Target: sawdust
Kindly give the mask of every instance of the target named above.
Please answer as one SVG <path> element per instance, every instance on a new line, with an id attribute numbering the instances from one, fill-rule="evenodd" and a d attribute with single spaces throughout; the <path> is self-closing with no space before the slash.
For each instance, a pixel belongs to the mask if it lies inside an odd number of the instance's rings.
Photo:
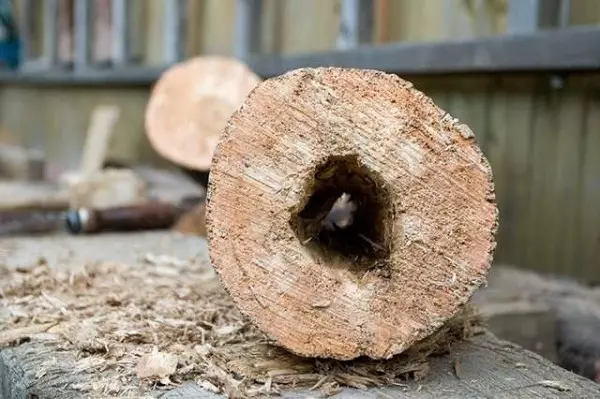
<path id="1" fill-rule="evenodd" d="M 250 397 L 276 393 L 290 387 L 308 387 L 326 394 L 336 393 L 344 386 L 359 388 L 386 385 L 398 385 L 409 379 L 422 379 L 428 372 L 428 357 L 448 351 L 453 343 L 475 334 L 480 328 L 480 319 L 469 307 L 432 336 L 401 355 L 386 361 L 363 359 L 346 362 L 298 357 L 274 345 L 237 310 L 209 265 L 149 255 L 138 266 L 113 263 L 102 263 L 87 265 L 77 272 L 67 273 L 55 270 L 42 262 L 30 269 L 0 270 L 0 346 L 17 345 L 26 340 L 51 340 L 57 351 L 72 351 L 78 360 L 74 372 L 95 373 L 108 370 L 119 379 L 108 378 L 102 383 L 94 383 L 80 388 L 118 394 L 131 391 L 133 385 L 141 390 L 161 388 L 168 389 L 184 381 L 194 380 L 205 389 L 232 397 Z"/>
<path id="2" fill-rule="evenodd" d="M 140 378 L 158 378 L 163 380 L 174 374 L 177 368 L 178 361 L 178 357 L 169 353 L 160 353 L 155 347 L 154 350 L 149 354 L 142 356 L 136 368 L 137 376 Z"/>

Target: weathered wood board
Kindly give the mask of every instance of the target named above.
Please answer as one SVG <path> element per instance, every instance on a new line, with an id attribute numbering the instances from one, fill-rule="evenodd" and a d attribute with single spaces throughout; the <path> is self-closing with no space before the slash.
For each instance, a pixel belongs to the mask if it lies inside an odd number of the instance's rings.
<path id="1" fill-rule="evenodd" d="M 336 398 L 519 398 L 541 397 L 546 398 L 591 398 L 600 396 L 600 385 L 571 373 L 553 364 L 539 355 L 526 351 L 515 345 L 495 338 L 491 335 L 485 335 L 459 345 L 452 354 L 437 358 L 432 362 L 429 377 L 421 381 L 411 381 L 402 386 L 376 388 L 365 390 L 347 389 L 331 397 Z M 2 398 L 30 398 L 32 394 L 41 399 L 66 399 L 83 397 L 87 394 L 76 388 L 92 380 L 97 384 L 110 385 L 116 373 L 107 372 L 97 375 L 72 372 L 77 359 L 69 352 L 48 351 L 43 344 L 27 343 L 17 348 L 0 351 L 0 377 Z M 169 391 L 137 392 L 139 396 L 169 399 L 182 398 L 218 398 L 225 397 L 204 390 L 193 382 L 188 382 Z M 317 398 L 317 392 L 306 390 L 297 390 L 281 393 L 283 398 Z M 56 368 L 41 371 L 40 365 L 44 358 L 56 358 Z"/>
<path id="2" fill-rule="evenodd" d="M 345 390 L 334 396 L 339 398 L 378 397 L 417 398 L 499 398 L 542 397 L 547 398 L 600 397 L 600 385 L 559 368 L 540 356 L 486 334 L 456 346 L 450 354 L 434 358 L 430 364 L 431 368 L 424 380 L 407 382 L 406 385 L 366 390 Z M 194 259 L 208 269 L 206 243 L 202 238 L 185 238 L 173 233 L 154 232 L 150 233 L 72 237 L 49 237 L 41 239 L 8 239 L 0 242 L 0 263 L 12 268 L 26 268 L 36 264 L 42 255 L 52 267 L 71 269 L 93 262 L 105 261 L 125 263 L 148 268 L 148 278 L 153 278 L 148 264 L 143 264 L 143 258 L 148 253 L 164 255 L 179 259 Z M 103 397 L 110 397 L 111 388 L 118 380 L 119 374 L 110 369 L 90 373 L 78 367 L 82 361 L 73 350 L 58 347 L 47 340 L 34 338 L 16 346 L 0 349 L 0 398 L 65 398 L 96 397 L 104 391 Z M 128 397 L 194 398 L 215 398 L 221 396 L 202 390 L 193 380 L 170 389 L 141 391 L 136 382 L 124 387 Z M 281 395 L 290 398 L 305 398 L 318 396 L 318 391 L 287 391 Z"/>
<path id="3" fill-rule="evenodd" d="M 486 321 L 486 327 L 499 338 L 519 345 L 525 349 L 539 354 L 553 362 L 557 362 L 557 327 L 556 314 L 550 306 L 525 300 L 493 301 L 478 303 L 479 309 Z"/>
<path id="4" fill-rule="evenodd" d="M 367 390 L 347 389 L 331 397 L 348 399 L 363 398 L 403 398 L 407 399 L 452 398 L 553 398 L 597 397 L 600 393 L 600 386 L 590 381 L 559 368 L 540 356 L 505 341 L 499 340 L 489 333 L 457 346 L 452 354 L 437 358 L 432 362 L 429 376 L 418 382 L 407 382 L 404 386 L 375 388 Z M 184 398 L 199 397 L 200 390 L 189 386 L 166 393 L 162 398 Z M 316 393 L 306 390 L 285 392 L 281 395 L 286 398 L 314 398 Z"/>
<path id="5" fill-rule="evenodd" d="M 488 277 L 488 287 L 475 294 L 473 301 L 485 315 L 491 318 L 489 326 L 496 334 L 504 339 L 508 339 L 552 359 L 556 358 L 556 363 L 581 375 L 600 382 L 600 338 L 598 334 L 600 330 L 600 289 L 586 287 L 573 280 L 549 276 L 543 276 L 533 272 L 506 267 L 495 266 Z M 548 348 L 553 342 L 555 347 Z"/>

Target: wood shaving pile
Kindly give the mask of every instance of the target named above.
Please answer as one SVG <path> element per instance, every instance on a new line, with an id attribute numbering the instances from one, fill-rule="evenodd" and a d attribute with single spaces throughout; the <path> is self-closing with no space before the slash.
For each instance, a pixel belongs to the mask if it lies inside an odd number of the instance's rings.
<path id="1" fill-rule="evenodd" d="M 429 356 L 446 352 L 453 343 L 466 338 L 481 330 L 480 318 L 469 307 L 435 334 L 403 354 L 387 361 L 378 361 L 359 359 L 348 362 L 302 358 L 291 354 L 276 346 L 241 315 L 220 284 L 210 265 L 158 256 L 147 255 L 144 263 L 133 265 L 110 263 L 90 264 L 75 272 L 56 271 L 42 260 L 35 266 L 26 270 L 0 269 L 0 347 L 15 346 L 27 341 L 41 341 L 57 352 L 69 351 L 76 358 L 75 371 L 95 376 L 75 387 L 83 392 L 117 395 L 137 394 L 158 389 L 170 389 L 185 381 L 194 381 L 205 389 L 232 397 L 248 397 L 272 394 L 294 387 L 308 387 L 331 395 L 345 386 L 359 388 L 387 385 L 399 385 L 408 379 L 420 379 L 427 374 Z"/>

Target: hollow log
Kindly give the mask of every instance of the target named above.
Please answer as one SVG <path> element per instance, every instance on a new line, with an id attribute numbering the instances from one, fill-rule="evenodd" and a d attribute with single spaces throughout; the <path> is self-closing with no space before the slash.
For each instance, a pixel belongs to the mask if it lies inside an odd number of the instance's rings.
<path id="1" fill-rule="evenodd" d="M 205 56 L 191 59 L 175 65 L 163 73 L 154 87 L 147 105 L 145 115 L 146 134 L 153 148 L 163 157 L 178 165 L 189 169 L 205 171 L 210 168 L 213 153 L 221 132 L 230 117 L 260 80 L 246 65 L 234 59 L 214 56 Z"/>
<path id="2" fill-rule="evenodd" d="M 389 358 L 429 335 L 458 312 L 485 280 L 492 260 L 498 217 L 491 169 L 470 128 L 439 108 L 430 98 L 399 77 L 377 71 L 336 68 L 299 69 L 262 82 L 233 115 L 225 129 L 214 156 L 208 190 L 207 225 L 211 262 L 239 308 L 278 344 L 299 355 L 343 359 L 360 357 Z"/>

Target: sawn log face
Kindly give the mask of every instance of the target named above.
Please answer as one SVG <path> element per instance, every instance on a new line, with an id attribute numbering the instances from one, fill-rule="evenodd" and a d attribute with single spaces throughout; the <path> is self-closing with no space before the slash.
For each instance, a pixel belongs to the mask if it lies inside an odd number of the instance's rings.
<path id="1" fill-rule="evenodd" d="M 232 117 L 215 152 L 209 185 L 207 222 L 211 261 L 239 308 L 282 346 L 300 355 L 349 359 L 364 355 L 374 358 L 388 358 L 433 332 L 458 311 L 484 281 L 492 259 L 498 215 L 491 170 L 470 129 L 435 105 L 432 100 L 399 77 L 370 70 L 319 68 L 293 71 L 261 83 Z M 358 202 L 353 226 L 331 233 L 305 228 L 306 222 L 318 217 L 344 191 Z"/>

